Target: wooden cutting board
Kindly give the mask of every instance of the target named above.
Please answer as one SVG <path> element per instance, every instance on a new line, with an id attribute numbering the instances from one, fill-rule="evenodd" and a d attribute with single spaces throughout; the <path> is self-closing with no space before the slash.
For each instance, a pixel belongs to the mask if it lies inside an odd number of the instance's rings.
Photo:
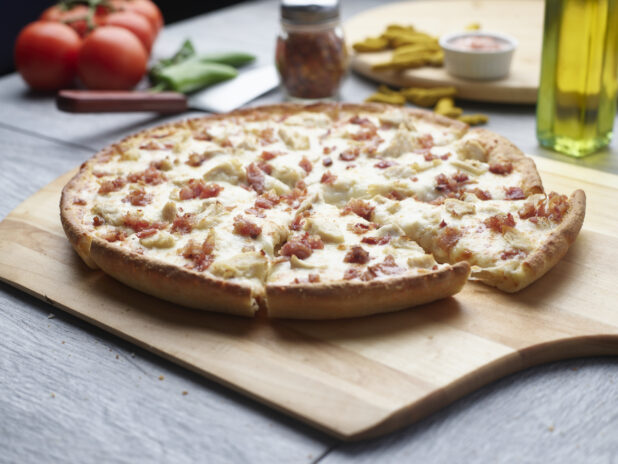
<path id="1" fill-rule="evenodd" d="M 474 22 L 481 23 L 482 30 L 505 33 L 515 37 L 519 43 L 513 59 L 510 75 L 506 78 L 492 81 L 476 81 L 457 78 L 448 74 L 444 68 L 425 67 L 417 69 L 401 71 L 372 71 L 370 65 L 388 60 L 391 51 L 372 53 L 352 53 L 351 65 L 353 70 L 364 76 L 376 81 L 397 87 L 421 86 L 425 87 L 452 85 L 457 88 L 459 97 L 478 101 L 532 104 L 536 102 L 540 70 L 544 4 L 543 0 L 462 0 L 456 1 L 428 0 L 424 1 L 412 1 L 390 4 L 368 10 L 351 18 L 344 25 L 346 40 L 350 45 L 367 37 L 380 35 L 388 24 L 412 25 L 419 30 L 435 36 L 440 36 L 448 33 L 464 31 L 467 25 Z"/>
<path id="2" fill-rule="evenodd" d="M 99 272 L 87 269 L 71 248 L 60 226 L 58 205 L 61 188 L 73 173 L 64 175 L 22 203 L 0 225 L 0 279 L 104 329 L 190 369 L 341 438 L 356 439 L 383 434 L 413 422 L 481 386 L 507 374 L 540 363 L 577 356 L 618 354 L 618 288 L 615 270 L 618 259 L 618 176 L 540 158 L 536 160 L 548 188 L 566 192 L 583 187 L 589 199 L 584 229 L 567 255 L 551 272 L 530 287 L 512 296 L 482 285 L 469 283 L 456 297 L 400 312 L 351 320 L 320 322 L 252 320 L 186 309 L 134 291 Z"/>

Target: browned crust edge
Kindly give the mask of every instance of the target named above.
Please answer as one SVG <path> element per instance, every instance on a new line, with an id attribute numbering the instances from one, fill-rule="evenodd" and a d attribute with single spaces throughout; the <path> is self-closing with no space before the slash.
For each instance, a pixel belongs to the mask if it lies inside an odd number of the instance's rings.
<path id="1" fill-rule="evenodd" d="M 458 263 L 442 270 L 423 275 L 409 276 L 364 282 L 344 282 L 321 285 L 302 284 L 298 285 L 266 285 L 266 298 L 269 316 L 273 318 L 316 319 L 341 319 L 395 311 L 430 302 L 458 293 L 467 281 L 470 269 L 468 263 Z"/>
<path id="2" fill-rule="evenodd" d="M 478 140 L 487 149 L 487 161 L 489 164 L 498 163 L 502 164 L 511 162 L 513 169 L 522 174 L 522 190 L 526 196 L 544 192 L 542 181 L 535 164 L 533 160 L 527 156 L 509 140 L 499 135 L 485 129 L 473 129 L 468 132 L 476 135 Z"/>
<path id="3" fill-rule="evenodd" d="M 562 222 L 555 230 L 551 232 L 546 241 L 532 254 L 523 262 L 517 271 L 510 273 L 497 273 L 493 271 L 481 271 L 472 273 L 473 277 L 489 285 L 494 286 L 503 291 L 511 293 L 521 290 L 537 280 L 552 268 L 566 253 L 571 245 L 575 240 L 583 224 L 585 213 L 586 200 L 585 193 L 581 190 L 575 190 L 569 199 L 570 207 Z"/>
<path id="4" fill-rule="evenodd" d="M 240 285 L 236 283 L 214 278 L 173 265 L 146 258 L 138 254 L 119 249 L 101 239 L 94 237 L 90 249 L 90 258 L 107 274 L 131 287 L 162 299 L 183 305 L 188 307 L 245 316 L 253 316 L 258 308 L 257 299 L 260 295 L 247 285 Z"/>

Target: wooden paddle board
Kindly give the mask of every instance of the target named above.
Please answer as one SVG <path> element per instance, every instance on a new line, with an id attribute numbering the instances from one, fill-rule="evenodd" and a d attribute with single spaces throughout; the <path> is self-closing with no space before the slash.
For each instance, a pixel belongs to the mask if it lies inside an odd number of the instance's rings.
<path id="1" fill-rule="evenodd" d="M 556 267 L 533 285 L 516 294 L 506 294 L 480 284 L 468 283 L 463 291 L 452 298 L 395 313 L 348 320 L 320 322 L 252 320 L 188 309 L 142 294 L 119 283 L 99 271 L 88 270 L 70 246 L 60 225 L 58 204 L 61 189 L 73 173 L 61 177 L 22 203 L 0 225 L 0 279 L 140 346 L 343 439 L 358 439 L 389 432 L 419 419 L 483 385 L 505 375 L 535 364 L 571 357 L 618 354 L 618 291 L 615 268 L 618 258 L 618 208 L 618 176 L 539 158 L 535 159 L 548 189 L 566 193 L 583 187 L 589 200 L 584 228 L 570 251 Z"/>
<path id="2" fill-rule="evenodd" d="M 426 67 L 401 71 L 372 71 L 372 64 L 387 61 L 391 55 L 390 51 L 374 53 L 352 53 L 351 67 L 354 71 L 375 81 L 397 87 L 421 86 L 428 87 L 451 85 L 456 87 L 460 98 L 489 102 L 518 103 L 532 104 L 536 102 L 540 73 L 544 4 L 541 0 L 429 0 L 425 1 L 412 1 L 389 4 L 365 11 L 348 20 L 344 25 L 346 40 L 350 45 L 367 37 L 380 35 L 388 24 L 412 25 L 419 30 L 436 36 L 463 31 L 470 23 L 479 23 L 482 30 L 504 33 L 513 36 L 519 43 L 514 55 L 509 76 L 503 79 L 490 81 L 479 81 L 462 79 L 449 75 L 444 67 L 438 68 Z"/>

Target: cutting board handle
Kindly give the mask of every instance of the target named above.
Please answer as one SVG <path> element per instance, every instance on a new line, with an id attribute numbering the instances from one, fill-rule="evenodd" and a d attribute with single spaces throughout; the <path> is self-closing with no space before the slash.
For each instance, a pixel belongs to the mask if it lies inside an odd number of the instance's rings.
<path id="1" fill-rule="evenodd" d="M 60 90 L 57 95 L 56 102 L 58 108 L 62 111 L 73 113 L 131 112 L 141 112 L 146 111 L 164 113 L 178 113 L 187 111 L 188 105 L 186 96 L 181 93 L 173 92 L 123 91 L 91 90 Z"/>

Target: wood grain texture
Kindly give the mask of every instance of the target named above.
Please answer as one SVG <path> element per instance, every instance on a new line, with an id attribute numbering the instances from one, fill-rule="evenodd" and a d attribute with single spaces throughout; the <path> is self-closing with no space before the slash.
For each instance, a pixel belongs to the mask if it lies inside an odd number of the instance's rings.
<path id="1" fill-rule="evenodd" d="M 62 176 L 22 204 L 0 224 L 0 275 L 1 279 L 132 342 L 306 422 L 339 438 L 358 439 L 391 431 L 420 418 L 491 381 L 531 365 L 568 357 L 618 353 L 618 316 L 612 303 L 618 299 L 612 268 L 618 259 L 618 241 L 612 231 L 618 223 L 618 212 L 608 207 L 618 196 L 616 177 L 583 171 L 548 160 L 538 160 L 548 188 L 563 187 L 570 191 L 577 186 L 570 175 L 585 179 L 590 208 L 583 232 L 562 262 L 537 283 L 512 296 L 478 284 L 469 284 L 457 297 L 401 312 L 346 321 L 302 322 L 250 320 L 184 309 L 128 289 L 100 272 L 88 270 L 70 248 L 59 225 L 57 205 L 60 190 L 72 173 Z"/>
<path id="2" fill-rule="evenodd" d="M 506 78 L 488 81 L 479 81 L 458 78 L 448 74 L 444 68 L 425 67 L 400 71 L 375 71 L 371 69 L 372 65 L 389 60 L 392 51 L 372 53 L 352 53 L 352 68 L 360 74 L 376 81 L 399 87 L 420 86 L 425 87 L 451 85 L 456 87 L 460 98 L 489 102 L 516 103 L 536 103 L 540 71 L 543 19 L 543 2 L 539 0 L 474 0 L 464 1 L 430 0 L 426 1 L 410 1 L 390 4 L 365 11 L 345 22 L 345 33 L 350 45 L 367 37 L 380 35 L 388 24 L 411 24 L 419 30 L 435 36 L 462 31 L 471 23 L 480 23 L 482 30 L 504 33 L 515 37 L 519 43 L 514 55 L 510 73 Z"/>

